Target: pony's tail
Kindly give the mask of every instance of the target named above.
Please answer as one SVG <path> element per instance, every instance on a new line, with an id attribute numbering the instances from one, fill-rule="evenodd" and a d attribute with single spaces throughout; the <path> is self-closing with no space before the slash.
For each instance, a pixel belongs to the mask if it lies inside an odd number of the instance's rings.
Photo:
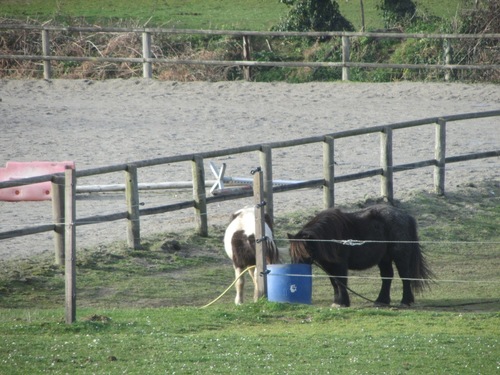
<path id="1" fill-rule="evenodd" d="M 429 289 L 431 283 L 434 278 L 434 275 L 430 268 L 426 259 L 423 251 L 420 245 L 416 244 L 413 252 L 412 250 L 411 269 L 411 286 L 414 292 L 422 292 L 426 289 Z"/>

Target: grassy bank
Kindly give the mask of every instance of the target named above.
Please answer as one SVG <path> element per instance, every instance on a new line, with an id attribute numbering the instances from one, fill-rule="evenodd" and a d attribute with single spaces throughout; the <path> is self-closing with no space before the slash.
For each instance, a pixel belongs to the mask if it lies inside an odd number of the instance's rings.
<path id="1" fill-rule="evenodd" d="M 332 291 L 328 281 L 320 271 L 314 270 L 312 306 L 263 302 L 233 306 L 233 289 L 214 305 L 204 309 L 199 308 L 215 298 L 233 281 L 232 268 L 222 249 L 223 228 L 213 228 L 210 238 L 201 238 L 191 233 L 162 233 L 147 239 L 144 251 L 133 251 L 118 243 L 98 248 L 77 249 L 77 323 L 70 325 L 63 324 L 64 286 L 62 270 L 52 265 L 53 253 L 27 260 L 1 261 L 0 292 L 0 373 L 18 374 L 33 373 L 187 373 L 232 373 L 249 369 L 257 373 L 392 373 L 495 373 L 499 367 L 500 295 L 498 291 L 500 207 L 498 182 L 487 182 L 476 186 L 465 186 L 443 199 L 424 192 L 411 194 L 399 204 L 418 218 L 421 239 L 431 266 L 437 277 L 431 290 L 419 295 L 415 307 L 409 310 L 372 308 L 370 302 L 352 294 L 352 309 L 330 309 Z M 350 287 L 367 298 L 375 298 L 380 284 L 375 270 L 351 273 Z M 281 239 L 301 226 L 310 212 L 303 212 L 276 219 L 276 237 Z M 393 299 L 396 306 L 401 296 L 400 282 L 396 280 L 393 286 Z M 279 246 L 286 249 L 286 241 L 280 241 Z M 251 295 L 251 287 L 247 284 L 247 295 Z"/>
<path id="2" fill-rule="evenodd" d="M 278 0 L 268 1 L 258 0 L 222 2 L 218 0 L 192 1 L 173 0 L 164 3 L 155 0 L 125 1 L 32 0 L 28 1 L 3 0 L 0 4 L 0 22 L 72 26 L 107 26 L 128 28 L 148 26 L 165 28 L 266 31 L 279 24 L 287 17 L 289 9 Z M 415 33 L 495 33 L 495 5 L 470 14 L 471 7 L 460 0 L 444 0 L 440 2 L 425 0 L 416 1 L 417 11 L 411 21 L 403 21 L 386 25 L 379 7 L 381 0 L 364 0 L 365 31 L 385 31 Z M 431 39 L 384 39 L 360 37 L 351 39 L 350 61 L 364 63 L 422 64 L 435 65 L 444 64 L 443 41 Z M 58 56 L 124 58 L 141 57 L 142 42 L 140 33 L 80 33 L 61 31 L 50 31 L 51 54 Z M 152 34 L 152 57 L 173 60 L 214 60 L 235 61 L 243 59 L 241 38 L 218 36 Z M 262 37 L 251 37 L 251 59 L 260 62 L 342 62 L 341 39 Z M 143 76 L 141 63 L 52 61 L 52 78 L 82 79 L 136 78 Z M 189 81 L 221 81 L 245 79 L 240 66 L 187 65 L 156 63 L 153 67 L 153 77 L 162 80 Z M 286 81 L 292 83 L 318 81 L 336 81 L 342 78 L 341 68 L 324 68 L 252 67 L 252 81 Z M 385 82 L 405 80 L 440 81 L 444 79 L 444 71 L 423 69 L 351 68 L 350 81 Z M 452 63 L 494 65 L 498 59 L 494 40 L 452 40 L 450 46 L 453 51 Z M 42 55 L 41 31 L 4 30 L 0 32 L 0 49 L 4 54 L 21 55 Z M 43 78 L 42 64 L 37 61 L 4 59 L 0 61 L 0 78 Z M 495 82 L 499 80 L 498 69 L 486 70 L 461 69 L 453 71 L 450 80 L 484 82 Z M 342 15 L 353 24 L 355 30 L 362 30 L 360 2 L 355 1 L 338 1 Z"/>

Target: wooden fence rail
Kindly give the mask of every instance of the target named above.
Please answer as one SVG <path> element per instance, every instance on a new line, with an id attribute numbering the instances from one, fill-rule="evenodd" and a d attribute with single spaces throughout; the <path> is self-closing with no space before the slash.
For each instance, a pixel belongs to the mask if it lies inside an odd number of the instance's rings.
<path id="1" fill-rule="evenodd" d="M 143 64 L 143 78 L 153 78 L 153 64 L 196 65 L 221 66 L 238 66 L 243 68 L 245 80 L 251 80 L 250 67 L 262 66 L 267 67 L 290 67 L 294 68 L 305 67 L 318 68 L 322 67 L 335 68 L 342 68 L 342 80 L 350 80 L 350 68 L 372 68 L 446 70 L 445 79 L 449 79 L 451 71 L 459 69 L 482 70 L 500 69 L 500 64 L 453 64 L 452 50 L 449 41 L 455 39 L 496 40 L 500 39 L 500 34 L 449 34 L 401 33 L 357 32 L 270 32 L 215 30 L 169 29 L 159 28 L 125 28 L 103 27 L 67 27 L 6 24 L 0 26 L 0 30 L 40 30 L 42 37 L 42 55 L 22 55 L 0 54 L 0 59 L 43 61 L 44 79 L 52 78 L 51 61 L 91 62 L 138 63 Z M 351 41 L 360 37 L 386 39 L 428 39 L 441 40 L 443 45 L 443 64 L 401 64 L 354 62 L 350 61 Z M 341 38 L 342 44 L 342 57 L 340 62 L 294 62 L 272 61 L 255 61 L 251 59 L 251 37 L 273 37 L 288 38 L 292 37 L 313 38 L 327 37 L 332 38 Z M 237 37 L 242 39 L 242 60 L 227 61 L 223 60 L 190 60 L 172 59 L 152 57 L 152 38 L 154 34 L 187 35 L 203 35 Z M 142 35 L 142 57 L 136 57 L 51 56 L 50 32 L 89 33 L 137 33 Z"/>

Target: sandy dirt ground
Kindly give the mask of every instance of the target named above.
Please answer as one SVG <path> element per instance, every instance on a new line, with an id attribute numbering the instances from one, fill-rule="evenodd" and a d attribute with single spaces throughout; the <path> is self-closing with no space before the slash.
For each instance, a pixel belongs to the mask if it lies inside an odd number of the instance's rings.
<path id="1" fill-rule="evenodd" d="M 210 83 L 204 82 L 184 83 L 149 80 L 115 80 L 99 81 L 77 80 L 0 80 L 0 168 L 8 161 L 54 161 L 73 160 L 79 170 L 147 159 L 314 136 L 346 130 L 447 115 L 500 109 L 500 86 L 453 83 L 316 83 L 300 84 L 232 82 Z M 500 117 L 448 123 L 447 129 L 447 156 L 500 149 Z M 322 144 L 277 149 L 273 153 L 273 171 L 275 179 L 298 180 L 322 178 Z M 349 174 L 379 167 L 379 134 L 337 140 L 335 145 L 336 175 Z M 434 125 L 394 131 L 394 165 L 434 158 Z M 0 232 L 52 222 L 51 202 L 0 202 Z M 486 180 L 500 180 L 500 157 L 450 164 L 446 168 L 446 190 L 451 191 L 459 186 Z M 52 232 L 0 241 L 0 258 L 27 257 L 31 254 L 54 250 Z M 77 247 L 104 246 L 112 241 L 126 239 L 126 221 L 77 227 Z M 78 218 L 126 210 L 123 193 L 79 194 L 77 201 Z M 141 235 L 195 228 L 192 209 L 167 214 L 143 217 L 141 221 Z M 322 208 L 322 193 L 320 189 L 307 189 L 291 193 L 277 194 L 274 199 L 276 217 L 306 207 Z M 433 167 L 429 167 L 395 174 L 395 199 L 402 199 L 413 191 L 433 191 Z M 336 203 L 341 205 L 380 196 L 380 180 L 375 178 L 336 185 Z M 192 168 L 188 162 L 140 169 L 139 182 L 190 181 Z M 213 179 L 207 162 L 227 163 L 227 176 L 251 178 L 250 170 L 259 164 L 258 155 L 253 153 L 206 160 L 206 179 Z M 141 207 L 146 208 L 191 199 L 190 190 L 140 192 Z M 253 201 L 249 198 L 209 205 L 209 225 L 226 225 L 230 212 Z M 123 172 L 79 179 L 78 185 L 124 184 Z"/>

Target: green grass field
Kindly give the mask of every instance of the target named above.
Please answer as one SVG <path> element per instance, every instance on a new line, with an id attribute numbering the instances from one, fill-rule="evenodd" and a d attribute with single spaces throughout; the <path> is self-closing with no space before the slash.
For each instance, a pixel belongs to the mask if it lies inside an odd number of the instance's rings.
<path id="1" fill-rule="evenodd" d="M 95 248 L 79 248 L 77 252 L 77 323 L 64 324 L 64 271 L 53 264 L 53 254 L 43 254 L 26 260 L 0 261 L 0 374 L 247 374 L 497 374 L 500 370 L 500 230 L 500 186 L 497 180 L 460 188 L 443 199 L 424 192 L 413 193 L 400 204 L 418 219 L 421 239 L 430 264 L 437 277 L 431 290 L 416 296 L 417 301 L 413 309 L 398 309 L 397 304 L 401 296 L 401 283 L 396 278 L 392 291 L 394 307 L 382 309 L 373 308 L 370 302 L 351 294 L 352 308 L 331 309 L 332 290 L 329 281 L 321 271 L 314 269 L 312 305 L 292 305 L 261 301 L 234 307 L 232 289 L 217 302 L 206 309 L 199 308 L 215 299 L 233 280 L 233 269 L 222 249 L 223 227 L 211 228 L 210 237 L 202 238 L 192 233 L 159 233 L 143 241 L 144 251 L 132 251 L 121 242 Z M 285 14 L 287 8 L 276 0 L 222 1 L 214 0 L 184 1 L 180 0 L 154 1 L 0 0 L 0 17 L 52 21 L 56 23 L 129 24 L 199 29 L 230 29 L 267 30 Z M 350 287 L 367 298 L 375 298 L 380 285 L 375 268 L 369 271 L 351 273 Z M 282 239 L 300 227 L 312 212 L 299 212 L 276 219 L 276 237 Z M 455 15 L 458 1 L 417 1 L 421 12 L 451 18 Z M 344 15 L 360 29 L 359 2 L 340 0 L 339 4 Z M 367 30 L 381 28 L 383 23 L 375 8 L 376 2 L 365 0 Z M 251 282 L 247 282 L 247 297 L 252 294 Z M 180 246 L 180 251 L 171 246 L 173 240 Z M 277 244 L 286 249 L 286 241 Z"/>
<path id="2" fill-rule="evenodd" d="M 1 0 L 0 5 L 0 17 L 23 19 L 29 18 L 38 19 L 42 21 L 54 20 L 59 23 L 74 22 L 79 19 L 84 19 L 91 24 L 133 23 L 137 25 L 147 24 L 156 26 L 195 29 L 218 29 L 253 30 L 258 31 L 267 30 L 279 22 L 280 18 L 286 15 L 287 7 L 278 0 L 233 0 L 229 1 L 211 0 L 194 0 L 190 1 L 180 0 L 159 1 L 155 0 L 84 0 Z M 435 15 L 448 19 L 454 16 L 459 7 L 460 0 L 443 0 L 438 2 L 431 0 L 415 1 L 420 12 L 429 15 Z M 366 30 L 371 30 L 383 27 L 383 22 L 380 14 L 376 8 L 379 0 L 364 0 Z M 349 0 L 338 1 L 342 14 L 354 24 L 358 31 L 361 27 L 360 1 Z"/>
<path id="3" fill-rule="evenodd" d="M 464 314 L 431 312 L 364 309 L 349 309 L 341 310 L 260 302 L 239 307 L 221 306 L 205 310 L 193 308 L 143 309 L 84 309 L 81 322 L 68 326 L 58 321 L 59 311 L 46 310 L 2 312 L 1 332 L 2 336 L 0 371 L 6 374 L 77 373 L 88 374 L 208 374 L 254 373 L 259 374 L 491 374 L 498 373 L 499 359 L 499 315 L 491 313 L 472 313 Z"/>
<path id="4" fill-rule="evenodd" d="M 233 280 L 232 266 L 222 251 L 223 228 L 212 228 L 210 237 L 202 238 L 192 233 L 160 233 L 144 240 L 145 251 L 132 251 L 122 243 L 77 250 L 77 322 L 71 325 L 64 324 L 64 272 L 53 264 L 53 254 L 45 254 L 28 260 L 0 261 L 3 271 L 0 275 L 0 374 L 82 373 L 215 374 L 246 373 L 301 374 L 423 374 L 495 374 L 500 368 L 500 295 L 499 291 L 500 247 L 500 187 L 497 180 L 474 186 L 465 187 L 443 199 L 424 192 L 412 194 L 400 204 L 418 219 L 421 239 L 436 279 L 431 290 L 416 296 L 417 301 L 413 309 L 398 309 L 397 304 L 401 296 L 401 283 L 396 278 L 392 289 L 394 308 L 374 309 L 370 302 L 351 294 L 352 308 L 331 309 L 332 290 L 328 280 L 320 270 L 314 270 L 312 305 L 293 305 L 261 301 L 234 307 L 232 289 L 214 304 L 204 309 L 200 308 L 215 299 Z M 351 273 L 350 287 L 365 297 L 374 298 L 380 286 L 374 270 Z M 276 218 L 275 234 L 280 239 L 299 228 L 309 213 L 297 212 L 286 217 Z M 247 282 L 247 296 L 251 295 L 251 283 Z"/>

